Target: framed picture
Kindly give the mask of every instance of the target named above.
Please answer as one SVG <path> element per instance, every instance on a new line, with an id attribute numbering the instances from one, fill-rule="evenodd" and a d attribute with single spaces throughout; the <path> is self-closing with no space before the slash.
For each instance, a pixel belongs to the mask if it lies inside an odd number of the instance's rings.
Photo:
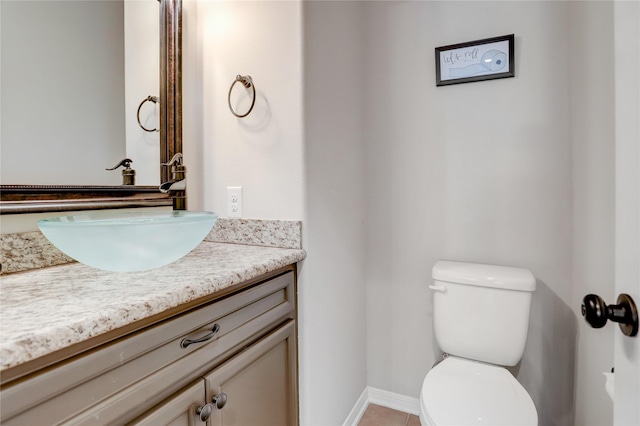
<path id="1" fill-rule="evenodd" d="M 514 34 L 502 36 L 434 48 L 435 50 L 436 76 L 436 86 L 440 86 L 511 77 L 515 77 L 514 40 Z"/>

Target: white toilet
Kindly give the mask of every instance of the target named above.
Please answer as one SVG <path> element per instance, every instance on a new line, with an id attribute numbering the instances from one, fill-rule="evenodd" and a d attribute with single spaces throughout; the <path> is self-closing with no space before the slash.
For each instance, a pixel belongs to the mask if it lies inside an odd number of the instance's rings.
<path id="1" fill-rule="evenodd" d="M 439 261 L 434 265 L 432 276 L 435 283 L 429 287 L 433 290 L 434 324 L 435 336 L 440 348 L 448 356 L 429 371 L 424 380 L 420 397 L 420 418 L 422 425 L 489 425 L 494 426 L 537 425 L 537 412 L 531 397 L 513 375 L 502 366 L 515 366 L 522 357 L 527 337 L 531 299 L 537 283 L 531 272 L 525 269 L 449 261 Z"/>

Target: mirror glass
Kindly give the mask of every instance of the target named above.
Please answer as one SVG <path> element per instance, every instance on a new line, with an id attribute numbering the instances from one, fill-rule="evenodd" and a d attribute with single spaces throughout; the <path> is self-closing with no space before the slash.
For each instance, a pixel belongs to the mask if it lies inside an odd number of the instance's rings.
<path id="1" fill-rule="evenodd" d="M 159 96 L 159 9 L 157 0 L 125 1 L 121 0 L 45 1 L 2 0 L 0 4 L 1 82 L 0 137 L 1 147 L 0 182 L 6 185 L 123 185 L 122 170 L 106 171 L 125 158 L 133 159 L 131 166 L 136 172 L 135 185 L 158 185 L 160 181 L 160 132 L 146 132 L 138 124 L 137 112 L 141 102 L 149 96 Z M 148 129 L 159 129 L 159 104 L 147 101 L 140 109 L 140 121 Z"/>

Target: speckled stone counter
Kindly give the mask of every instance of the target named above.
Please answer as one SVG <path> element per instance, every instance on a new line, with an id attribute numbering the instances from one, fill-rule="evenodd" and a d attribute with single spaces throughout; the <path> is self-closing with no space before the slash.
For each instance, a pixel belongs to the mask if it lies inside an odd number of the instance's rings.
<path id="1" fill-rule="evenodd" d="M 205 241 L 191 253 L 175 263 L 151 271 L 124 273 L 100 271 L 79 263 L 56 266 L 1 276 L 0 281 L 0 371 L 4 370 L 149 317 L 212 294 L 304 259 L 307 253 L 301 249 L 289 249 L 209 242 Z"/>
<path id="2" fill-rule="evenodd" d="M 296 249 L 302 248 L 302 225 L 301 221 L 233 218 L 218 218 L 214 226 L 205 241 L 269 247 L 289 248 Z M 51 244 L 40 231 L 11 234 L 0 234 L 0 274 L 8 274 L 73 262 L 75 261 L 64 254 Z"/>

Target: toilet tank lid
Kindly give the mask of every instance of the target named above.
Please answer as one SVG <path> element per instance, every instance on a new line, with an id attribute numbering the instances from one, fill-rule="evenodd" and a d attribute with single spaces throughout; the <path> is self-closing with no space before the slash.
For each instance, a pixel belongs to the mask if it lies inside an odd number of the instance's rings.
<path id="1" fill-rule="evenodd" d="M 512 290 L 534 292 L 536 287 L 536 279 L 528 269 L 492 265 L 442 260 L 437 262 L 432 269 L 432 276 L 434 280 L 463 284 Z"/>

